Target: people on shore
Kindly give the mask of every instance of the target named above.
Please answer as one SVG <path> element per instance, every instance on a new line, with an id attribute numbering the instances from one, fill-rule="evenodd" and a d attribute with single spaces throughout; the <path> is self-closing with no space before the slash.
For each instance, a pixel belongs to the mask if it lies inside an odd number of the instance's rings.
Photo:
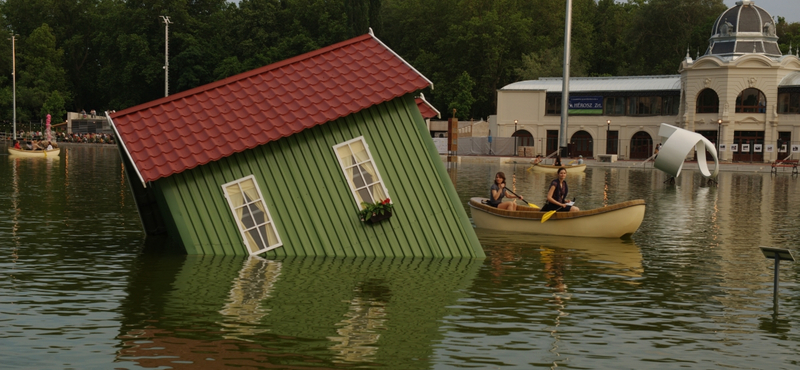
<path id="1" fill-rule="evenodd" d="M 557 178 L 551 181 L 547 196 L 547 201 L 541 210 L 543 212 L 553 211 L 562 212 L 576 212 L 581 210 L 578 207 L 574 206 L 574 202 L 568 202 L 567 199 L 569 189 L 566 181 L 567 169 L 562 167 L 557 170 Z"/>
<path id="2" fill-rule="evenodd" d="M 516 211 L 517 206 L 515 201 L 503 201 L 503 197 L 510 198 L 517 198 L 522 200 L 522 197 L 518 197 L 513 194 L 511 194 L 507 191 L 505 182 L 506 178 L 503 172 L 497 172 L 495 179 L 490 189 L 490 198 L 487 203 L 489 205 L 501 209 L 512 211 Z"/>

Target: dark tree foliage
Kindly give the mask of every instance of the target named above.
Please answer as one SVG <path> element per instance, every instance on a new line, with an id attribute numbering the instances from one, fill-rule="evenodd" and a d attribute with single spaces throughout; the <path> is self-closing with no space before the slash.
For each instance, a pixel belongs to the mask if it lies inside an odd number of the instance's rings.
<path id="1" fill-rule="evenodd" d="M 432 81 L 435 88 L 425 90 L 426 97 L 448 118 L 454 109 L 459 119 L 484 118 L 496 112 L 496 91 L 504 86 L 520 80 L 562 75 L 565 4 L 563 0 L 245 0 L 236 4 L 223 0 L 0 0 L 0 25 L 16 35 L 17 111 L 18 121 L 40 121 L 50 112 L 55 123 L 63 120 L 65 111 L 122 109 L 164 96 L 166 34 L 162 16 L 169 16 L 169 93 L 176 93 L 361 35 L 372 29 L 376 36 Z M 721 0 L 629 0 L 623 3 L 613 0 L 573 0 L 571 76 L 675 74 L 688 46 L 693 57 L 706 51 L 712 23 L 726 9 Z M 11 44 L 0 43 L 0 94 L 0 121 L 12 120 Z M 788 24 L 780 17 L 777 27 L 782 52 L 796 52 L 800 42 L 800 23 Z"/>

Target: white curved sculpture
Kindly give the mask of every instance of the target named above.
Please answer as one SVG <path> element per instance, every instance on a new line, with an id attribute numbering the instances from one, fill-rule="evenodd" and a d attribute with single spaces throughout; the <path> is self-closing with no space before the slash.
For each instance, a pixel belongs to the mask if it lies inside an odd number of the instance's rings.
<path id="1" fill-rule="evenodd" d="M 662 123 L 659 131 L 659 135 L 662 139 L 663 143 L 654 162 L 654 167 L 676 178 L 681 172 L 686 157 L 691 153 L 693 149 L 697 151 L 697 160 L 699 168 L 703 176 L 707 178 L 716 178 L 719 170 L 719 161 L 714 144 L 700 134 Z M 715 163 L 715 167 L 713 173 L 710 172 L 706 160 L 706 150 L 712 155 Z"/>

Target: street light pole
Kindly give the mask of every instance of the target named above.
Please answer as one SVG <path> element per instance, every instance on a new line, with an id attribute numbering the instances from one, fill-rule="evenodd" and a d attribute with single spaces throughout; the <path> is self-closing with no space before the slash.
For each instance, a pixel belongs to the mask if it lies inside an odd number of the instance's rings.
<path id="1" fill-rule="evenodd" d="M 517 138 L 515 137 L 517 130 L 517 128 L 518 120 L 514 120 L 515 128 L 514 132 L 512 135 L 513 139 L 514 137 L 515 149 L 515 156 L 518 156 L 517 142 Z"/>
<path id="2" fill-rule="evenodd" d="M 17 140 L 16 125 L 16 86 L 15 63 L 15 39 L 18 35 L 12 34 L 10 39 L 12 42 L 12 71 L 13 89 L 12 87 L 13 93 L 13 140 Z"/>
<path id="3" fill-rule="evenodd" d="M 610 120 L 611 119 L 607 120 L 607 147 L 606 154 L 609 154 L 611 146 L 610 143 Z"/>
<path id="4" fill-rule="evenodd" d="M 717 155 L 721 157 L 720 151 L 721 139 L 721 128 L 722 120 L 720 119 L 718 119 L 718 126 L 717 145 Z"/>
<path id="5" fill-rule="evenodd" d="M 165 62 L 164 66 L 165 74 L 165 97 L 168 96 L 168 71 L 169 67 L 168 58 L 168 27 L 171 22 L 168 16 L 160 16 L 165 24 Z"/>

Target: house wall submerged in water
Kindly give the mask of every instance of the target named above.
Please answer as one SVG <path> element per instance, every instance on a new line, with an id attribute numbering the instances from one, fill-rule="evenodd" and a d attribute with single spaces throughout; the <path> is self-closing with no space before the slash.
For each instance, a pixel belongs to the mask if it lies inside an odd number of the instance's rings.
<path id="1" fill-rule="evenodd" d="M 262 254 L 268 256 L 484 257 L 483 251 L 434 145 L 413 95 L 432 83 L 370 34 L 110 115 L 120 141 L 120 147 L 145 230 L 149 235 L 165 233 L 191 254 Z M 373 224 L 358 217 L 363 202 L 373 203 L 388 200 L 394 207 L 391 218 Z"/>

